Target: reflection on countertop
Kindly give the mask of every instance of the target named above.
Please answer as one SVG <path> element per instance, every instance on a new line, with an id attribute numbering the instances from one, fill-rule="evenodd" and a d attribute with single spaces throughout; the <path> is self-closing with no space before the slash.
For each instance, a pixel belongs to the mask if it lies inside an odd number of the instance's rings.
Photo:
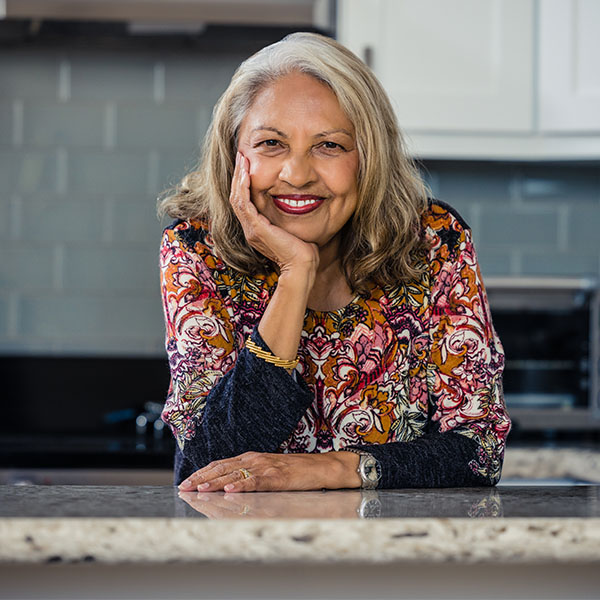
<path id="1" fill-rule="evenodd" d="M 463 488 L 384 490 L 373 491 L 345 490 L 282 492 L 262 492 L 243 494 L 180 492 L 176 488 L 164 486 L 0 486 L 0 517 L 41 518 L 156 518 L 269 519 L 444 518 L 600 518 L 600 485 L 554 486 L 500 486 L 493 488 Z"/>

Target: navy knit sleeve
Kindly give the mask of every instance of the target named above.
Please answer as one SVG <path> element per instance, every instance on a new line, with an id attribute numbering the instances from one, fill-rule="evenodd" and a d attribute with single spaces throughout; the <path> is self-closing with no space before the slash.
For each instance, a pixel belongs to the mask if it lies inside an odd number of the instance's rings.
<path id="1" fill-rule="evenodd" d="M 220 379 L 208 395 L 202 415 L 198 422 L 194 436 L 184 442 L 181 450 L 184 457 L 197 469 L 214 460 L 235 456 L 248 451 L 276 452 L 281 444 L 289 437 L 312 401 L 312 394 L 302 379 L 295 380 L 288 372 L 259 358 L 244 348 L 239 354 L 235 366 Z M 255 327 L 251 336 L 252 340 L 265 350 L 269 350 Z"/>
<path id="2" fill-rule="evenodd" d="M 496 484 L 500 478 L 506 439 L 510 430 L 510 422 L 503 399 L 502 380 L 504 352 L 493 327 L 489 307 L 469 229 L 453 217 L 444 245 L 449 252 L 434 253 L 430 304 L 429 353 L 427 363 L 428 423 L 424 434 L 410 441 L 361 446 L 379 459 L 383 472 L 380 484 L 381 488 L 483 486 Z"/>
<path id="3" fill-rule="evenodd" d="M 359 446 L 360 448 L 374 455 L 380 463 L 382 470 L 382 476 L 378 488 L 425 488 L 487 486 L 497 483 L 492 479 L 473 472 L 469 465 L 477 456 L 478 448 L 477 442 L 457 433 L 448 432 L 444 433 L 426 433 L 420 437 L 409 442 L 393 442 L 384 444 Z"/>

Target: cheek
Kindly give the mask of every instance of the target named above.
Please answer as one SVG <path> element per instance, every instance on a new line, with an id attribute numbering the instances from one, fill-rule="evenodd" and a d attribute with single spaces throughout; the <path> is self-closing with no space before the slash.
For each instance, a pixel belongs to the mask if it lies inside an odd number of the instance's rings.
<path id="1" fill-rule="evenodd" d="M 277 178 L 278 171 L 276 161 L 272 158 L 266 158 L 250 153 L 247 156 L 250 162 L 250 168 L 251 184 L 253 188 L 263 189 L 263 186 L 267 187 L 271 186 L 273 181 Z"/>
<path id="2" fill-rule="evenodd" d="M 346 194 L 355 192 L 357 187 L 357 165 L 354 164 L 354 160 L 337 165 L 337 169 L 330 169 L 325 172 L 325 179 L 328 183 L 331 190 L 341 194 Z"/>

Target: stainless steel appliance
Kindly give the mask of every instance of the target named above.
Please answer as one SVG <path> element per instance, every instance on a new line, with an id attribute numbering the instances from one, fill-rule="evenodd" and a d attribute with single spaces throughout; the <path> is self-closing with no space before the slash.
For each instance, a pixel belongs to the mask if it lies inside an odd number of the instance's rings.
<path id="1" fill-rule="evenodd" d="M 489 277 L 486 283 L 494 324 L 505 349 L 506 359 L 504 382 L 505 399 L 514 423 L 522 429 L 600 429 L 599 355 L 600 351 L 600 291 L 597 280 L 590 278 Z"/>

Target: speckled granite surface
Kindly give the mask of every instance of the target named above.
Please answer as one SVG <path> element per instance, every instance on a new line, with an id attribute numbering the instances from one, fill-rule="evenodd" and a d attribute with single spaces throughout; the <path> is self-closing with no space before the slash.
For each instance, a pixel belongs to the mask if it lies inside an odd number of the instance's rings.
<path id="1" fill-rule="evenodd" d="M 502 479 L 517 478 L 557 479 L 568 478 L 600 483 L 600 452 L 596 451 L 570 448 L 541 448 L 507 447 L 502 475 Z"/>
<path id="2" fill-rule="evenodd" d="M 471 489 L 422 490 L 390 490 L 377 493 L 354 491 L 263 493 L 238 495 L 182 493 L 169 487 L 8 486 L 0 489 L 0 561 L 4 563 L 104 563 L 247 562 L 271 563 L 295 561 L 310 563 L 351 563 L 430 562 L 583 563 L 600 562 L 600 486 L 507 487 Z"/>

